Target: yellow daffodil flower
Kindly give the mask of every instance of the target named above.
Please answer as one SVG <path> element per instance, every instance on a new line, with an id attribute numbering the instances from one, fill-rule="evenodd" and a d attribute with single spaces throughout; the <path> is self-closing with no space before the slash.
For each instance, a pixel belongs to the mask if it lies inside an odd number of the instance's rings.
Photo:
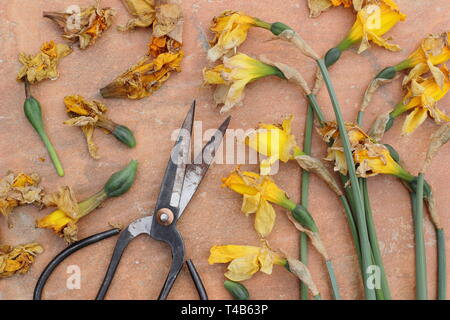
<path id="1" fill-rule="evenodd" d="M 431 34 L 426 37 L 422 40 L 421 45 L 403 61 L 396 66 L 397 70 L 412 68 L 420 64 L 425 64 L 428 62 L 435 66 L 447 62 L 450 58 L 450 32 L 444 32 L 444 33 L 435 35 Z"/>
<path id="2" fill-rule="evenodd" d="M 15 274 L 23 274 L 27 273 L 30 267 L 35 261 L 35 256 L 43 252 L 42 246 L 36 243 L 27 244 L 14 247 L 8 245 L 4 245 L 0 246 L 0 278 L 6 278 L 14 275 Z"/>
<path id="3" fill-rule="evenodd" d="M 214 39 L 210 43 L 211 47 L 208 51 L 208 60 L 214 62 L 227 55 L 235 53 L 236 49 L 246 40 L 248 31 L 252 26 L 260 26 L 264 23 L 256 18 L 247 15 L 241 12 L 228 10 L 223 12 L 220 16 L 214 17 L 210 29 L 214 34 Z"/>
<path id="4" fill-rule="evenodd" d="M 213 246 L 210 250 L 210 255 L 208 260 L 209 264 L 224 263 L 229 263 L 225 277 L 235 282 L 243 281 L 251 278 L 256 273 L 260 271 L 266 274 L 271 274 L 274 265 L 283 266 L 307 285 L 313 296 L 317 298 L 321 296 L 313 280 L 310 272 L 306 266 L 298 260 L 285 256 L 274 251 L 270 248 L 268 242 L 262 239 L 261 242 L 261 247 L 241 245 L 231 245 Z"/>
<path id="5" fill-rule="evenodd" d="M 450 118 L 436 106 L 437 102 L 443 98 L 446 95 L 450 88 L 449 72 L 444 64 L 440 69 L 444 76 L 442 88 L 437 82 L 435 78 L 431 77 L 423 79 L 413 80 L 410 85 L 406 94 L 402 102 L 397 105 L 390 115 L 394 118 L 407 111 L 412 110 L 407 117 L 404 123 L 402 130 L 402 134 L 410 134 L 422 124 L 429 114 L 438 124 L 445 122 L 449 122 Z"/>
<path id="6" fill-rule="evenodd" d="M 348 168 L 346 163 L 344 151 L 336 122 L 326 122 L 324 126 L 318 130 L 319 133 L 323 138 L 326 143 L 333 143 L 328 149 L 327 154 L 325 160 L 334 162 L 335 164 L 334 170 L 339 172 L 345 175 L 347 174 Z M 358 145 L 364 142 L 364 141 L 370 137 L 360 128 L 356 125 L 351 123 L 346 123 L 346 128 L 350 142 L 352 150 Z"/>
<path id="7" fill-rule="evenodd" d="M 369 41 L 370 41 L 391 51 L 396 51 L 401 50 L 399 46 L 387 42 L 382 36 L 392 28 L 400 21 L 405 20 L 406 16 L 402 13 L 400 11 L 397 5 L 391 0 L 371 0 L 366 3 L 362 9 L 358 11 L 356 21 L 348 34 L 342 42 L 336 47 L 342 51 L 346 49 L 355 43 L 361 41 L 358 53 L 361 53 L 370 47 Z"/>
<path id="8" fill-rule="evenodd" d="M 387 174 L 399 177 L 403 177 L 404 180 L 411 180 L 413 177 L 394 160 L 386 146 L 369 142 L 358 146 L 354 152 L 354 158 L 357 169 L 357 174 L 361 177 L 365 178 L 379 174 Z"/>
<path id="9" fill-rule="evenodd" d="M 19 60 L 23 65 L 17 76 L 17 80 L 26 80 L 31 83 L 39 82 L 46 79 L 54 80 L 58 78 L 59 74 L 57 70 L 57 67 L 59 60 L 71 53 L 72 49 L 68 46 L 64 44 L 55 44 L 54 41 L 49 41 L 42 45 L 38 54 L 34 56 L 20 53 Z"/>
<path id="10" fill-rule="evenodd" d="M 260 162 L 260 174 L 265 175 L 270 174 L 271 166 L 278 160 L 285 162 L 295 159 L 296 156 L 303 154 L 297 145 L 295 137 L 291 132 L 291 124 L 293 117 L 292 115 L 284 120 L 281 125 L 277 124 L 259 124 L 257 129 L 246 136 L 245 143 L 251 148 L 268 157 Z"/>
<path id="11" fill-rule="evenodd" d="M 214 98 L 217 105 L 224 104 L 220 112 L 225 113 L 241 103 L 244 97 L 244 90 L 246 85 L 251 82 L 267 76 L 274 75 L 284 79 L 283 73 L 277 67 L 267 64 L 243 54 L 240 53 L 230 58 L 225 57 L 223 60 L 223 65 L 219 65 L 211 69 L 203 69 L 203 75 L 205 84 L 217 85 Z"/>
<path id="12" fill-rule="evenodd" d="M 259 174 L 251 172 L 242 172 L 237 169 L 227 177 L 222 179 L 223 186 L 228 188 L 240 194 L 244 197 L 241 209 L 243 213 L 247 215 L 256 213 L 254 226 L 257 232 L 263 237 L 267 236 L 272 230 L 274 226 L 276 216 L 275 211 L 270 202 L 291 210 L 295 207 L 295 203 L 289 200 L 285 192 L 278 187 L 273 180 L 266 176 L 260 176 Z"/>
<path id="13" fill-rule="evenodd" d="M 243 281 L 251 278 L 256 272 L 260 271 L 270 275 L 274 264 L 285 266 L 287 262 L 286 258 L 272 250 L 266 241 L 262 240 L 262 246 L 260 247 L 253 246 L 233 245 L 213 246 L 210 250 L 210 255 L 208 260 L 209 264 L 222 263 L 229 263 L 225 276 L 232 281 Z"/>
<path id="14" fill-rule="evenodd" d="M 85 49 L 95 43 L 95 42 L 102 34 L 105 31 L 111 26 L 113 17 L 116 13 L 115 9 L 107 8 L 100 8 L 98 1 L 97 4 L 89 6 L 90 7 L 81 8 L 78 13 L 56 12 L 44 12 L 43 16 L 50 19 L 55 22 L 58 26 L 62 28 L 64 32 L 63 37 L 74 42 L 78 41 L 80 49 Z M 76 15 L 76 20 L 74 19 L 74 15 Z"/>
<path id="15" fill-rule="evenodd" d="M 27 175 L 23 173 L 15 174 L 10 172 L 0 180 L 0 213 L 7 217 L 8 217 L 14 208 L 21 205 L 32 204 L 40 206 L 42 205 L 43 189 L 39 186 L 40 180 L 39 175 L 35 174 Z"/>
<path id="16" fill-rule="evenodd" d="M 46 206 L 57 206 L 59 209 L 38 220 L 36 224 L 38 228 L 45 228 L 53 230 L 58 235 L 66 240 L 66 242 L 71 243 L 77 241 L 77 235 L 78 231 L 77 222 L 83 217 L 91 212 L 103 202 L 107 197 L 105 191 L 103 190 L 90 197 L 82 202 L 78 203 L 73 192 L 70 187 L 63 187 L 57 192 L 48 196 L 44 199 Z"/>

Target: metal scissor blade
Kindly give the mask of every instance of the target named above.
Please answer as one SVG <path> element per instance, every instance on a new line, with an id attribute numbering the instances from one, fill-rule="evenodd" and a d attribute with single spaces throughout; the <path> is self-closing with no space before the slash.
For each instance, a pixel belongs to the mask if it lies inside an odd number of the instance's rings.
<path id="1" fill-rule="evenodd" d="M 156 205 L 155 212 L 162 208 L 169 208 L 178 209 L 185 173 L 186 165 L 189 156 L 190 144 L 195 111 L 195 99 L 184 121 L 179 134 L 173 148 L 172 149 L 170 157 L 162 182 Z"/>
<path id="2" fill-rule="evenodd" d="M 188 164 L 186 167 L 185 177 L 179 207 L 178 217 L 179 219 L 198 188 L 215 156 L 216 152 L 220 145 L 230 122 L 231 116 L 229 116 L 220 126 L 212 137 L 203 148 L 201 153 L 196 156 L 193 164 Z"/>

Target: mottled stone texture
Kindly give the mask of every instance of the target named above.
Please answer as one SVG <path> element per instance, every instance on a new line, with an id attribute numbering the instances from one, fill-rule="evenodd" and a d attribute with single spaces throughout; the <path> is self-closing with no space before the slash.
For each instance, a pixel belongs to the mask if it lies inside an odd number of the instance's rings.
<path id="1" fill-rule="evenodd" d="M 182 74 L 175 74 L 154 96 L 138 101 L 112 99 L 104 101 L 110 109 L 110 117 L 134 130 L 139 146 L 131 150 L 100 131 L 95 134 L 102 158 L 97 161 L 90 158 L 80 129 L 62 125 L 66 118 L 63 97 L 73 93 L 100 100 L 99 89 L 132 64 L 146 51 L 151 30 L 139 30 L 124 34 L 112 28 L 92 47 L 85 51 L 76 50 L 61 62 L 59 80 L 41 82 L 32 88 L 35 96 L 41 101 L 47 130 L 59 153 L 66 171 L 65 178 L 58 177 L 41 142 L 23 115 L 22 106 L 24 98 L 23 85 L 14 80 L 20 65 L 17 59 L 19 52 L 35 53 L 45 40 L 63 41 L 55 24 L 42 17 L 42 11 L 61 11 L 75 2 L 68 0 L 1 0 L 0 5 L 0 64 L 1 76 L 0 125 L 0 174 L 10 170 L 41 173 L 46 191 L 55 191 L 59 185 L 71 185 L 80 199 L 97 191 L 113 171 L 121 168 L 131 159 L 139 160 L 138 177 L 130 192 L 119 198 L 109 200 L 100 208 L 79 223 L 80 238 L 108 229 L 108 222 L 127 224 L 137 218 L 152 212 L 172 144 L 171 134 L 180 124 L 193 99 L 197 99 L 197 120 L 202 120 L 203 130 L 217 127 L 224 118 L 213 105 L 212 89 L 202 87 L 201 70 L 207 65 L 206 52 L 210 19 L 225 9 L 237 9 L 269 21 L 283 21 L 299 31 L 321 55 L 340 40 L 354 22 L 353 12 L 340 8 L 330 10 L 315 20 L 309 20 L 306 0 L 262 1 L 184 0 L 183 7 L 185 17 L 184 36 L 185 57 Z M 186 245 L 186 257 L 194 259 L 211 299 L 230 299 L 223 285 L 225 265 L 207 265 L 209 249 L 214 244 L 258 244 L 258 238 L 252 227 L 253 219 L 240 213 L 241 197 L 221 187 L 220 179 L 234 168 L 233 164 L 221 165 L 213 165 L 178 226 Z M 449 28 L 449 0 L 397 0 L 399 5 L 409 18 L 388 33 L 404 50 L 396 54 L 374 47 L 359 56 L 354 49 L 346 52 L 337 65 L 331 67 L 331 74 L 346 120 L 354 119 L 365 88 L 378 69 L 402 61 L 427 33 L 444 31 Z M 397 299 L 414 299 L 414 240 L 409 196 L 398 180 L 388 176 L 370 178 L 369 186 L 377 230 L 393 297 Z M 341 205 L 322 182 L 312 177 L 310 206 L 332 258 L 343 299 L 361 299 L 363 293 L 357 260 Z M 232 110 L 231 128 L 249 129 L 261 122 L 279 122 L 285 115 L 294 114 L 293 131 L 302 143 L 306 102 L 298 88 L 275 78 L 268 78 L 247 86 L 244 106 Z M 133 242 L 125 253 L 107 299 L 156 299 L 171 260 L 169 248 L 162 244 L 143 237 Z M 8 229 L 4 218 L 0 217 L 0 244 L 15 244 L 37 241 L 46 248 L 27 275 L 0 280 L 0 299 L 30 299 L 39 274 L 52 257 L 65 247 L 65 243 L 49 231 L 34 228 L 35 220 L 51 211 L 22 206 L 11 215 L 14 228 Z M 78 252 L 61 265 L 50 278 L 44 294 L 45 299 L 92 299 L 102 279 L 115 243 L 116 237 Z M 311 83 L 316 66 L 287 43 L 272 41 L 269 32 L 253 28 L 240 51 L 253 55 L 266 54 L 269 58 L 293 65 L 303 72 Z M 410 137 L 400 137 L 402 117 L 385 136 L 385 141 L 397 148 L 407 169 L 416 174 L 424 158 L 430 135 L 437 127 L 430 119 Z M 298 299 L 298 281 L 281 267 L 275 267 L 272 275 L 258 274 L 245 283 L 254 299 Z M 450 151 L 447 145 L 436 157 L 426 177 L 435 190 L 437 205 L 445 227 L 449 227 L 450 204 L 448 200 Z M 268 237 L 272 247 L 296 256 L 298 252 L 298 234 L 281 209 L 276 208 L 278 216 L 274 232 Z M 401 97 L 400 80 L 379 90 L 366 113 L 365 128 L 379 114 L 390 109 Z M 434 230 L 427 217 L 425 227 L 430 297 L 434 299 L 436 288 L 436 244 Z M 300 171 L 296 163 L 281 164 L 281 172 L 274 178 L 296 201 L 299 197 Z M 330 298 L 330 290 L 324 262 L 311 247 L 309 265 L 324 299 Z M 188 272 L 184 267 L 170 295 L 169 299 L 198 299 Z M 81 266 L 81 290 L 66 290 L 67 266 Z M 103 0 L 102 5 L 117 8 L 116 23 L 124 24 L 129 17 L 119 0 Z M 328 118 L 334 116 L 326 91 L 322 90 L 318 98 Z M 314 156 L 323 157 L 326 146 L 314 135 Z M 438 104 L 450 113 L 448 96 Z M 78 0 L 79 5 L 90 4 L 94 0 Z M 245 167 L 256 170 L 256 165 Z"/>

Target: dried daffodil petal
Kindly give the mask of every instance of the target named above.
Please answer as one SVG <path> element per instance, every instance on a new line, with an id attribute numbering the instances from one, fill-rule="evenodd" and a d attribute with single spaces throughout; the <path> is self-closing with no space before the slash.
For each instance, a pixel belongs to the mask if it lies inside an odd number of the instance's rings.
<path id="1" fill-rule="evenodd" d="M 39 187 L 40 177 L 35 173 L 28 175 L 21 173 L 16 175 L 13 173 L 9 173 L 0 180 L 0 213 L 7 217 L 15 207 L 28 204 L 34 204 L 40 206 L 42 205 L 43 189 Z"/>
<path id="2" fill-rule="evenodd" d="M 446 123 L 446 124 L 441 125 L 437 131 L 432 135 L 430 143 L 422 170 L 423 173 L 427 170 L 430 165 L 432 160 L 442 146 L 447 143 L 450 139 L 450 123 Z"/>
<path id="3" fill-rule="evenodd" d="M 114 9 L 108 8 L 99 8 L 99 0 L 96 4 L 85 8 L 81 8 L 78 12 L 69 13 L 65 12 L 44 12 L 43 16 L 50 19 L 59 25 L 64 31 L 63 37 L 74 42 L 78 41 L 80 49 L 85 49 L 94 44 L 97 39 L 111 26 L 113 17 L 116 13 Z"/>
<path id="4" fill-rule="evenodd" d="M 169 4 L 164 4 L 156 8 L 156 17 L 155 21 L 153 25 L 153 37 L 161 37 L 167 35 L 175 30 L 175 29 L 182 19 L 183 16 L 181 7 L 179 5 L 172 3 L 167 3 Z M 174 39 L 180 42 L 182 41 L 180 33 L 180 36 Z"/>
<path id="5" fill-rule="evenodd" d="M 119 26 L 118 29 L 122 31 L 132 30 L 137 27 L 147 27 L 151 26 L 155 19 L 156 14 L 154 0 L 121 0 L 127 9 L 130 14 L 135 17 L 127 22 L 125 26 Z"/>
<path id="6" fill-rule="evenodd" d="M 96 125 L 100 122 L 109 122 L 111 121 L 102 115 L 107 111 L 107 107 L 97 100 L 89 101 L 78 95 L 73 95 L 64 97 L 64 101 L 67 111 L 71 117 L 71 119 L 64 122 L 64 124 L 81 127 L 82 131 L 86 138 L 90 155 L 95 159 L 99 158 L 97 146 L 93 140 L 93 133 Z"/>
<path id="7" fill-rule="evenodd" d="M 331 1 L 332 0 L 308 0 L 308 4 L 310 12 L 310 17 L 313 18 L 317 17 L 324 11 L 325 11 L 333 5 Z"/>
<path id="8" fill-rule="evenodd" d="M 140 99 L 148 96 L 161 87 L 164 82 L 167 81 L 173 71 L 180 72 L 181 70 L 181 62 L 184 56 L 183 50 L 175 53 L 171 53 L 169 52 L 161 54 L 154 59 L 150 56 L 146 56 L 140 59 L 138 63 L 132 67 L 108 85 L 100 90 L 101 93 L 104 98 L 119 98 Z"/>
<path id="9" fill-rule="evenodd" d="M 17 76 L 17 80 L 22 80 L 25 78 L 28 82 L 33 83 L 48 79 L 54 80 L 58 78 L 59 74 L 57 70 L 57 66 L 60 59 L 66 56 L 72 52 L 71 48 L 64 44 L 55 44 L 54 41 L 43 43 L 38 54 L 34 56 L 20 53 L 19 60 L 23 65 Z"/>
<path id="10" fill-rule="evenodd" d="M 35 256 L 43 252 L 42 246 L 36 243 L 27 244 L 13 247 L 6 245 L 0 246 L 0 278 L 4 278 L 12 276 L 15 274 L 23 274 L 27 273 L 30 267 L 35 261 Z"/>

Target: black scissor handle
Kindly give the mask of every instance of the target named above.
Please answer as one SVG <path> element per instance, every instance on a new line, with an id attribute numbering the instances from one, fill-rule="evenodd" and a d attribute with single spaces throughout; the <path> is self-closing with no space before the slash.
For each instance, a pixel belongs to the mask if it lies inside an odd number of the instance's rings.
<path id="1" fill-rule="evenodd" d="M 117 228 L 99 233 L 86 238 L 72 244 L 62 251 L 56 256 L 50 262 L 46 267 L 40 276 L 34 290 L 33 299 L 36 300 L 41 300 L 42 296 L 42 292 L 45 285 L 48 279 L 56 267 L 63 261 L 68 257 L 77 251 L 85 247 L 120 233 L 120 229 Z"/>

